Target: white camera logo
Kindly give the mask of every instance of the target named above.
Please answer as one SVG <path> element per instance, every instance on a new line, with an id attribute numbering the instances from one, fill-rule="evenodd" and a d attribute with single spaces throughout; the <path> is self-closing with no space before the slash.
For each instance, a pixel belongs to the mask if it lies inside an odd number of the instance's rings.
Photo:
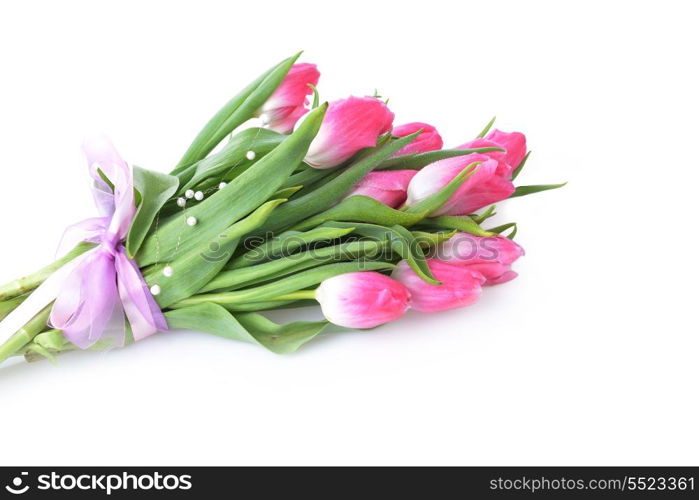
<path id="1" fill-rule="evenodd" d="M 21 475 L 13 478 L 11 485 L 6 485 L 5 487 L 7 491 L 13 494 L 17 494 L 17 495 L 25 493 L 29 488 L 29 484 L 22 487 L 23 481 L 23 476 L 27 476 L 29 472 L 21 472 Z"/>

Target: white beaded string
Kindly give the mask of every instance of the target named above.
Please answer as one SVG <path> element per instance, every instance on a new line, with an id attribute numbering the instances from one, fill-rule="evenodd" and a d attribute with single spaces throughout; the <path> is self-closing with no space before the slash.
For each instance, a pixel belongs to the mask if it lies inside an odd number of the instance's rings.
<path id="1" fill-rule="evenodd" d="M 191 189 L 186 190 L 183 197 L 173 198 L 177 206 L 182 209 L 182 214 L 186 225 L 190 227 L 195 227 L 199 222 L 197 218 L 193 216 L 187 216 L 187 200 L 203 201 L 206 195 L 214 191 L 224 189 L 228 184 L 223 180 L 215 187 L 210 188 L 205 191 L 195 191 Z M 260 116 L 262 127 L 259 127 L 251 141 L 249 148 L 245 155 L 245 160 L 254 161 L 257 155 L 254 149 L 261 129 L 269 124 L 268 116 L 264 115 Z M 159 237 L 157 235 L 157 230 L 159 226 L 160 213 L 157 213 L 155 224 L 156 244 L 156 256 L 154 265 L 158 266 L 160 253 Z M 174 273 L 172 266 L 169 263 L 162 268 L 162 275 L 167 278 L 172 277 Z M 175 249 L 172 256 L 173 261 L 179 252 L 183 232 L 179 232 Z M 159 295 L 162 290 L 160 284 L 155 284 L 151 286 L 150 291 L 153 296 Z M 236 168 L 240 165 L 243 160 L 241 157 L 222 177 L 224 178 Z"/>
<path id="2" fill-rule="evenodd" d="M 245 158 L 251 161 L 256 157 L 255 148 L 256 142 L 263 127 L 269 123 L 262 119 L 262 127 L 258 127 L 254 136 L 251 140 L 250 146 L 248 151 L 245 156 Z M 243 159 L 242 158 L 227 170 L 221 179 L 224 179 L 236 168 L 242 163 Z M 249 157 L 251 154 L 252 158 Z"/>

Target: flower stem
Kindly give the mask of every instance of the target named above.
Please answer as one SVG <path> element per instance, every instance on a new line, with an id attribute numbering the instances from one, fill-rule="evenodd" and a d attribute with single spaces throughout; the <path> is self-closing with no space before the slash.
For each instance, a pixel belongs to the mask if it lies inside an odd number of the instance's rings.
<path id="1" fill-rule="evenodd" d="M 266 299 L 270 301 L 295 300 L 304 300 L 309 299 L 314 300 L 316 292 L 314 288 L 313 290 L 302 290 L 290 293 L 269 298 L 270 299 Z"/>
<path id="2" fill-rule="evenodd" d="M 35 316 L 28 323 L 9 338 L 4 344 L 0 345 L 0 363 L 12 356 L 33 340 L 35 336 L 42 332 L 46 328 L 52 305 L 51 303 Z"/>
<path id="3" fill-rule="evenodd" d="M 24 296 L 20 296 L 1 302 L 0 303 L 0 321 L 1 321 L 22 303 L 27 297 L 23 295 Z"/>
<path id="4" fill-rule="evenodd" d="M 281 295 L 269 297 L 246 297 L 237 292 L 225 292 L 213 294 L 208 294 L 196 295 L 181 301 L 171 306 L 173 308 L 181 308 L 210 302 L 226 306 L 233 306 L 250 305 L 263 303 L 266 304 L 281 303 L 285 301 L 293 301 L 311 299 L 315 299 L 315 290 L 300 290 Z"/>
<path id="5" fill-rule="evenodd" d="M 61 267 L 86 251 L 94 247 L 93 243 L 80 243 L 66 255 L 60 259 L 34 273 L 1 286 L 0 287 L 0 301 L 5 301 L 25 294 L 32 291 L 47 279 L 52 274 Z"/>

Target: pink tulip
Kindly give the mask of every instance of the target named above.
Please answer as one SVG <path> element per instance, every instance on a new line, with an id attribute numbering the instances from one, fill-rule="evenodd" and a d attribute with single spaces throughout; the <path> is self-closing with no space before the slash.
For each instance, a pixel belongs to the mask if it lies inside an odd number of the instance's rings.
<path id="1" fill-rule="evenodd" d="M 488 139 L 482 138 L 478 138 L 467 142 L 457 147 L 456 149 L 490 148 L 499 148 L 504 149 L 502 146 Z M 483 154 L 493 159 L 503 162 L 507 163 L 505 160 L 507 155 L 506 151 L 491 151 Z"/>
<path id="2" fill-rule="evenodd" d="M 488 156 L 503 161 L 512 167 L 513 169 L 519 166 L 527 153 L 526 139 L 525 135 L 519 132 L 505 132 L 495 129 L 483 138 L 476 139 L 459 146 L 460 149 L 476 148 L 481 147 L 499 147 L 505 149 L 507 152 L 495 152 L 487 153 Z"/>
<path id="3" fill-rule="evenodd" d="M 317 85 L 320 75 L 315 64 L 302 63 L 293 65 L 283 81 L 258 112 L 269 129 L 285 134 L 292 131 L 296 123 L 307 111 L 306 107 L 309 103 L 307 97 L 312 91 L 308 84 Z"/>
<path id="4" fill-rule="evenodd" d="M 486 279 L 485 285 L 493 285 L 507 282 L 515 278 L 518 274 L 511 270 L 511 265 L 524 254 L 523 248 L 510 239 L 501 236 L 487 237 L 480 237 L 465 233 L 458 233 L 438 246 L 435 253 L 437 258 L 454 264 L 463 265 L 482 274 Z"/>
<path id="5" fill-rule="evenodd" d="M 394 156 L 422 153 L 435 150 L 440 150 L 443 145 L 443 141 L 436 128 L 428 124 L 419 122 L 413 122 L 395 127 L 392 132 L 393 136 L 404 137 L 421 130 L 423 131 L 415 140 L 394 154 Z"/>
<path id="6" fill-rule="evenodd" d="M 401 284 L 382 274 L 372 271 L 348 273 L 332 277 L 323 281 L 316 291 L 316 298 L 320 304 L 324 316 L 331 322 L 337 325 L 352 328 L 372 328 L 381 324 L 400 318 L 409 309 L 410 295 L 407 288 Z"/>
<path id="7" fill-rule="evenodd" d="M 474 153 L 466 156 L 450 158 L 433 163 L 425 167 L 414 176 L 409 185 L 406 205 L 412 206 L 434 194 L 444 187 L 466 168 L 475 162 L 481 162 L 474 173 L 463 183 L 452 197 L 439 209 L 431 215 L 463 215 L 472 213 L 479 209 L 507 198 L 513 193 L 515 188 L 511 181 L 512 169 L 510 165 L 486 155 Z"/>
<path id="8" fill-rule="evenodd" d="M 433 312 L 461 307 L 475 303 L 480 296 L 481 286 L 485 281 L 483 275 L 467 266 L 462 266 L 445 262 L 435 259 L 428 259 L 427 262 L 430 269 L 437 280 L 441 281 L 441 285 L 433 285 L 426 282 L 417 275 L 409 266 L 406 261 L 401 261 L 392 274 L 392 278 L 406 286 L 410 293 L 411 299 L 411 307 L 417 311 L 426 312 Z"/>
<path id="9" fill-rule="evenodd" d="M 371 172 L 364 177 L 346 197 L 357 195 L 363 195 L 375 199 L 392 208 L 398 208 L 404 203 L 407 197 L 407 189 L 411 180 L 418 172 L 414 170 L 398 170 L 394 171 L 379 171 Z"/>
<path id="10" fill-rule="evenodd" d="M 350 158 L 363 148 L 376 146 L 379 136 L 391 130 L 394 115 L 388 108 L 384 102 L 372 97 L 351 97 L 330 103 L 323 122 L 317 135 L 311 144 L 306 157 L 306 162 L 313 167 L 322 169 L 337 166 Z"/>

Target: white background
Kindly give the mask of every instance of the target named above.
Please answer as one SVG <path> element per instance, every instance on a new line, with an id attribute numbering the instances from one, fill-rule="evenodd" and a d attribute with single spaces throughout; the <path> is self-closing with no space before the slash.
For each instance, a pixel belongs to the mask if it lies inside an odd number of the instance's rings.
<path id="1" fill-rule="evenodd" d="M 501 206 L 502 221 L 517 220 L 527 256 L 515 265 L 520 277 L 512 283 L 486 290 L 481 301 L 471 308 L 432 315 L 415 314 L 369 333 L 348 333 L 322 338 L 293 355 L 277 356 L 256 347 L 193 332 L 161 334 L 120 351 L 63 355 L 58 365 L 10 363 L 0 368 L 2 464 L 250 464 L 699 464 L 697 330 L 695 325 L 697 269 L 696 187 L 699 177 L 697 159 L 697 13 L 690 2 L 579 2 L 406 2 L 132 2 L 12 2 L 0 6 L 0 212 L 2 216 L 0 281 L 8 281 L 49 261 L 65 225 L 94 214 L 79 144 L 90 132 L 106 131 L 129 161 L 153 169 L 170 170 L 209 115 L 263 70 L 299 49 L 322 70 L 320 89 L 324 100 L 379 91 L 389 98 L 398 123 L 418 120 L 436 124 L 450 147 L 472 138 L 495 113 L 500 129 L 525 131 L 533 154 L 518 182 L 529 184 L 570 181 L 565 189 L 511 201 Z"/>

